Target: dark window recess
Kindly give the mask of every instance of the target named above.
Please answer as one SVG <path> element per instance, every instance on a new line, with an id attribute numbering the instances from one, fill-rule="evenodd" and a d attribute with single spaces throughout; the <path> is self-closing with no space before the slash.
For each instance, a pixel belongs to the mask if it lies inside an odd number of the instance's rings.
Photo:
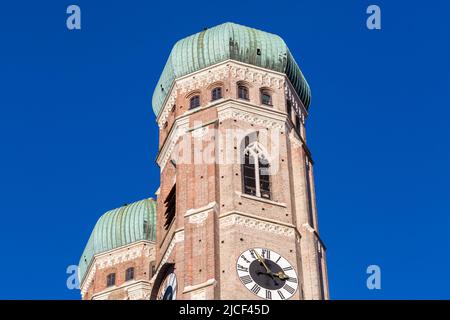
<path id="1" fill-rule="evenodd" d="M 238 86 L 238 98 L 240 99 L 249 100 L 249 92 L 247 87 L 242 85 Z"/>
<path id="2" fill-rule="evenodd" d="M 306 189 L 308 204 L 308 217 L 310 226 L 315 227 L 314 225 L 313 210 L 312 193 L 310 177 L 310 165 L 308 164 L 306 164 Z"/>
<path id="3" fill-rule="evenodd" d="M 172 188 L 167 197 L 164 203 L 166 208 L 165 213 L 165 219 L 164 228 L 167 230 L 170 226 L 175 217 L 176 209 L 176 183 Z"/>
<path id="4" fill-rule="evenodd" d="M 127 269 L 125 275 L 125 281 L 129 281 L 134 279 L 134 269 L 135 268 L 131 267 Z"/>
<path id="5" fill-rule="evenodd" d="M 255 169 L 255 165 L 253 159 L 253 157 L 250 157 L 247 153 L 245 156 L 245 160 L 243 166 L 244 191 L 245 194 L 256 196 L 256 188 Z"/>
<path id="6" fill-rule="evenodd" d="M 261 55 L 261 49 L 257 48 L 257 55 Z"/>
<path id="7" fill-rule="evenodd" d="M 115 273 L 112 273 L 107 275 L 107 287 L 114 286 L 115 284 Z"/>
<path id="8" fill-rule="evenodd" d="M 295 116 L 295 127 L 298 132 L 300 132 L 300 118 L 297 113 Z"/>
<path id="9" fill-rule="evenodd" d="M 246 137 L 245 135 L 244 142 L 244 148 L 247 148 L 249 146 L 250 142 L 250 137 L 248 134 Z M 253 142 L 254 137 L 251 138 L 253 138 L 252 141 Z"/>
<path id="10" fill-rule="evenodd" d="M 268 173 L 269 173 L 269 163 L 266 161 L 261 161 L 259 162 L 260 180 L 260 193 L 262 198 L 269 199 L 271 198 L 270 193 L 270 181 Z"/>
<path id="11" fill-rule="evenodd" d="M 258 132 L 254 135 L 248 135 L 243 139 L 244 156 L 242 168 L 243 186 L 243 193 L 246 194 L 267 199 L 271 199 L 270 188 L 270 164 L 265 156 L 261 152 L 261 147 L 259 146 L 257 141 L 258 137 Z"/>
<path id="12" fill-rule="evenodd" d="M 319 243 L 318 246 L 320 246 L 321 250 L 319 251 L 318 258 L 319 273 L 320 285 L 321 298 L 324 300 L 325 298 L 324 286 L 323 281 L 324 276 L 323 275 L 322 260 L 323 262 L 323 254 L 322 252 L 323 248 Z"/>
<path id="13" fill-rule="evenodd" d="M 156 273 L 156 266 L 154 262 L 153 261 L 150 265 L 150 280 Z"/>
<path id="14" fill-rule="evenodd" d="M 194 96 L 190 99 L 190 107 L 188 108 L 192 109 L 196 108 L 200 106 L 200 96 L 198 95 Z"/>
<path id="15" fill-rule="evenodd" d="M 292 104 L 290 100 L 286 100 L 286 105 L 287 113 L 289 117 L 290 120 L 292 116 Z"/>
<path id="16" fill-rule="evenodd" d="M 261 94 L 261 103 L 264 105 L 272 106 L 272 100 L 271 95 L 270 93 L 266 91 L 262 91 Z"/>
<path id="17" fill-rule="evenodd" d="M 149 232 L 149 225 L 148 220 L 144 219 L 143 225 L 144 235 L 148 236 Z"/>
<path id="18" fill-rule="evenodd" d="M 222 98 L 222 89 L 221 87 L 217 87 L 213 89 L 211 93 L 212 97 L 211 96 L 212 100 L 212 101 L 217 100 Z"/>

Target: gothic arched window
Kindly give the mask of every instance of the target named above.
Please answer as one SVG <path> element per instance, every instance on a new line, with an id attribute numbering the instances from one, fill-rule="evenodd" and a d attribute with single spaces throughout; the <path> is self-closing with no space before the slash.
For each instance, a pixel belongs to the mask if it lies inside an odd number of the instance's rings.
<path id="1" fill-rule="evenodd" d="M 221 98 L 222 98 L 222 89 L 221 87 L 218 87 L 214 88 L 211 92 L 211 99 L 212 101 L 217 100 Z"/>
<path id="2" fill-rule="evenodd" d="M 243 163 L 242 167 L 243 185 L 244 193 L 258 197 L 269 199 L 271 198 L 269 172 L 270 165 L 263 147 L 256 141 L 251 141 L 253 136 L 246 136 L 244 142 L 245 146 Z"/>
<path id="3" fill-rule="evenodd" d="M 198 95 L 196 95 L 190 98 L 190 102 L 189 109 L 193 109 L 199 107 L 200 105 L 200 96 Z"/>

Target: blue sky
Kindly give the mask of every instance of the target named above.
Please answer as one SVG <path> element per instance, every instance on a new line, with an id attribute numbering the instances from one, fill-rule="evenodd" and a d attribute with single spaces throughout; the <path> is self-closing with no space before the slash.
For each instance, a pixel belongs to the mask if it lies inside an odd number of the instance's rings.
<path id="1" fill-rule="evenodd" d="M 2 276 L 0 298 L 53 299 L 79 299 L 79 291 L 66 289 L 66 266 L 76 264 L 97 218 L 108 209 L 153 195 L 159 184 L 159 171 L 155 163 L 157 148 L 157 128 L 151 106 L 152 92 L 173 44 L 181 38 L 226 21 L 235 22 L 279 34 L 285 39 L 311 86 L 313 95 L 308 122 L 308 141 L 314 157 L 320 231 L 328 249 L 328 263 L 331 298 L 338 299 L 450 298 L 450 258 L 448 254 L 450 218 L 449 190 L 450 84 L 448 1 L 415 2 L 411 1 L 225 1 L 76 1 L 18 1 L 3 3 L 0 18 L 0 138 L 2 150 L 0 160 L 0 272 Z M 366 7 L 377 3 L 382 9 L 382 31 L 369 31 L 366 27 Z M 82 13 L 82 31 L 69 31 L 66 27 L 66 7 L 71 4 L 80 5 Z M 380 265 L 382 274 L 382 290 L 370 292 L 366 287 L 366 267 L 372 264 Z"/>

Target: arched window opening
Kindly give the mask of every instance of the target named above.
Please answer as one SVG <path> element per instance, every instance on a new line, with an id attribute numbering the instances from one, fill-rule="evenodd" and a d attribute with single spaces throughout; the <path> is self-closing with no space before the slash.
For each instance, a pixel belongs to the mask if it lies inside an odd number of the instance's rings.
<path id="1" fill-rule="evenodd" d="M 221 87 L 218 87 L 214 88 L 211 92 L 211 100 L 214 101 L 222 98 L 222 89 Z"/>
<path id="2" fill-rule="evenodd" d="M 114 286 L 115 284 L 115 273 L 112 273 L 107 275 L 107 287 Z"/>
<path id="3" fill-rule="evenodd" d="M 249 100 L 249 92 L 248 87 L 247 87 L 243 85 L 238 85 L 238 98 L 241 99 L 245 100 Z"/>
<path id="4" fill-rule="evenodd" d="M 190 98 L 190 102 L 189 109 L 193 109 L 199 107 L 200 105 L 200 96 L 198 95 L 196 95 Z"/>
<path id="5" fill-rule="evenodd" d="M 125 281 L 129 281 L 134 279 L 134 269 L 135 268 L 131 267 L 127 269 L 126 270 L 125 277 Z"/>
<path id="6" fill-rule="evenodd" d="M 270 165 L 263 147 L 256 141 L 250 141 L 253 140 L 251 136 L 246 136 L 244 142 L 245 147 L 244 152 L 244 161 L 242 166 L 243 170 L 243 185 L 244 193 L 250 195 L 267 199 L 271 199 L 269 171 Z"/>
<path id="7" fill-rule="evenodd" d="M 272 106 L 272 98 L 271 93 L 267 90 L 261 90 L 261 103 L 264 105 Z"/>

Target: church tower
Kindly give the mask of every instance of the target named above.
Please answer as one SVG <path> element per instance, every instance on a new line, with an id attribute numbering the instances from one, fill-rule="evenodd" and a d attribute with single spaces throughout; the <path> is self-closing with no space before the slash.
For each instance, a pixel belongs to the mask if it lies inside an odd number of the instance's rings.
<path id="1" fill-rule="evenodd" d="M 152 102 L 159 129 L 159 149 L 157 160 L 161 172 L 160 187 L 157 193 L 156 217 L 155 270 L 150 282 L 152 299 L 329 299 L 325 247 L 319 235 L 313 173 L 313 159 L 307 145 L 305 125 L 310 103 L 310 89 L 295 60 L 283 40 L 276 35 L 232 23 L 225 23 L 178 41 L 173 48 L 155 89 Z"/>

